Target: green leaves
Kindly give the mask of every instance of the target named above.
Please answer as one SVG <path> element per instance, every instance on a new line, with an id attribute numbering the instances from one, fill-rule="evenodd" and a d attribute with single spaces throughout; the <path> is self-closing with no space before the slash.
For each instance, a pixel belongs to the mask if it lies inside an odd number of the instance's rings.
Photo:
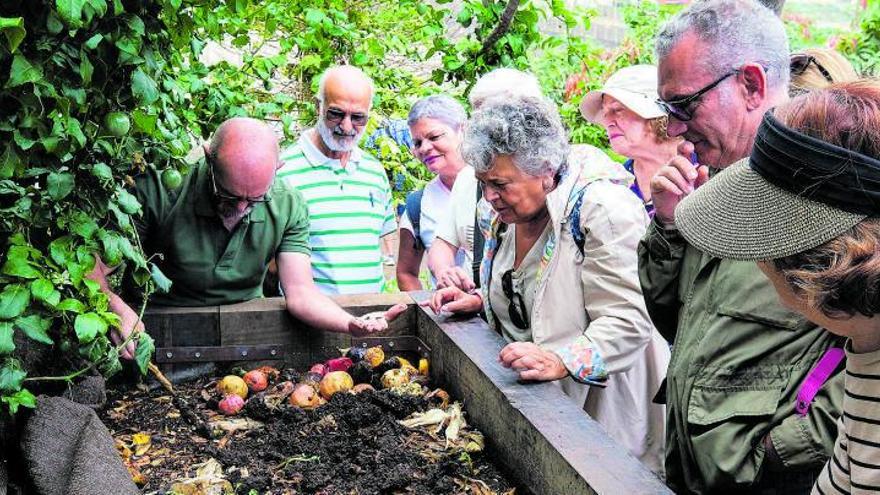
<path id="1" fill-rule="evenodd" d="M 14 53 L 26 35 L 26 30 L 24 24 L 24 19 L 21 17 L 12 18 L 0 17 L 0 30 L 7 40 L 7 46 L 10 52 Z"/>
<path id="2" fill-rule="evenodd" d="M 0 395 L 3 403 L 7 404 L 10 414 L 15 414 L 20 406 L 32 408 L 36 406 L 36 398 L 27 390 L 21 388 L 28 373 L 21 369 L 19 362 L 15 359 L 11 358 L 7 358 L 0 369 Z"/>
<path id="3" fill-rule="evenodd" d="M 94 67 L 88 57 L 83 53 L 80 58 L 79 71 L 80 76 L 82 80 L 83 84 L 87 86 L 91 84 L 94 71 Z"/>
<path id="4" fill-rule="evenodd" d="M 14 330 L 12 322 L 4 321 L 0 321 L 0 355 L 4 355 L 12 353 L 15 348 L 13 337 Z"/>
<path id="5" fill-rule="evenodd" d="M 61 200 L 68 196 L 74 187 L 74 176 L 69 172 L 64 172 L 58 173 L 52 172 L 47 178 L 47 190 L 51 198 L 57 201 Z"/>
<path id="6" fill-rule="evenodd" d="M 104 38 L 101 33 L 96 33 L 91 37 L 84 43 L 84 47 L 90 50 L 94 50 Z"/>
<path id="7" fill-rule="evenodd" d="M 40 278 L 31 282 L 30 287 L 31 294 L 34 299 L 42 302 L 48 306 L 54 308 L 59 304 L 61 297 L 61 293 L 57 290 L 55 288 L 51 281 L 44 278 Z"/>
<path id="8" fill-rule="evenodd" d="M 78 28 L 83 25 L 81 21 L 82 15 L 82 9 L 86 2 L 85 0 L 56 0 L 56 9 L 61 19 L 71 28 Z"/>
<path id="9" fill-rule="evenodd" d="M 2 402 L 7 404 L 10 415 L 15 415 L 19 407 L 36 408 L 36 398 L 31 392 L 26 389 L 23 389 L 9 395 L 2 395 Z"/>
<path id="10" fill-rule="evenodd" d="M 0 294 L 0 320 L 7 320 L 15 318 L 22 314 L 27 307 L 30 301 L 30 292 L 25 286 L 18 284 L 7 284 Z"/>
<path id="11" fill-rule="evenodd" d="M 54 343 L 47 332 L 51 325 L 51 320 L 35 314 L 24 317 L 20 317 L 15 320 L 15 326 L 20 329 L 28 338 L 44 344 L 51 345 Z"/>
<path id="12" fill-rule="evenodd" d="M 119 193 L 116 202 L 124 213 L 131 215 L 141 212 L 141 206 L 136 197 L 130 193 L 124 190 L 119 190 Z"/>
<path id="13" fill-rule="evenodd" d="M 155 346 L 154 339 L 146 332 L 140 332 L 138 335 L 138 341 L 135 353 L 135 360 L 142 374 L 146 374 L 148 365 L 152 357 L 155 350 Z"/>
<path id="14" fill-rule="evenodd" d="M 80 314 L 75 318 L 74 325 L 74 329 L 78 339 L 81 344 L 85 344 L 91 342 L 99 335 L 104 335 L 108 329 L 108 324 L 99 314 L 92 312 Z"/>
<path id="15" fill-rule="evenodd" d="M 6 261 L 2 268 L 2 274 L 30 279 L 40 277 L 40 272 L 33 267 L 29 261 L 31 248 L 23 246 L 13 246 L 9 248 Z"/>
<path id="16" fill-rule="evenodd" d="M 43 78 L 43 71 L 38 67 L 33 66 L 22 54 L 16 54 L 13 59 L 9 74 L 9 78 L 5 86 L 7 88 L 13 88 L 28 83 L 33 83 L 39 81 Z"/>
<path id="17" fill-rule="evenodd" d="M 132 115 L 132 122 L 133 120 L 135 130 L 149 136 L 154 136 L 156 133 L 158 120 L 158 116 L 149 114 L 141 110 L 136 110 Z"/>
<path id="18" fill-rule="evenodd" d="M 76 299 L 69 298 L 61 301 L 57 306 L 58 310 L 66 311 L 78 314 L 84 312 L 86 308 L 85 304 L 80 301 Z"/>
<path id="19" fill-rule="evenodd" d="M 152 263 L 149 263 L 150 269 L 150 273 L 153 281 L 161 292 L 166 293 L 170 290 L 172 283 L 156 264 Z"/>
<path id="20" fill-rule="evenodd" d="M 132 93 L 138 100 L 141 105 L 148 106 L 152 104 L 157 100 L 159 95 L 157 86 L 154 80 L 139 68 L 132 73 L 131 86 Z"/>
<path id="21" fill-rule="evenodd" d="M 17 360 L 8 357 L 1 368 L 0 366 L 0 392 L 13 392 L 19 390 L 27 373 L 21 369 L 20 365 Z"/>

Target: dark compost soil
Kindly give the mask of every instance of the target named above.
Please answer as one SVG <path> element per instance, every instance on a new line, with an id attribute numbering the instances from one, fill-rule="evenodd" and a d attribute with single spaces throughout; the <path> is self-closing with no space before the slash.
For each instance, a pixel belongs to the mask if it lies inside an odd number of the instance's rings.
<path id="1" fill-rule="evenodd" d="M 435 427 L 405 428 L 397 420 L 437 406 L 418 396 L 399 395 L 386 390 L 335 394 L 327 404 L 310 411 L 285 405 L 274 411 L 248 405 L 236 419 L 249 418 L 265 424 L 249 431 L 245 429 L 211 435 L 208 421 L 221 420 L 203 397 L 202 389 L 211 382 L 207 378 L 176 386 L 176 398 L 163 390 L 146 391 L 139 389 L 110 391 L 108 405 L 100 414 L 113 435 L 128 464 L 142 475 L 144 493 L 167 494 L 175 481 L 194 477 L 197 465 L 211 459 L 218 461 L 237 494 L 277 494 L 308 493 L 331 494 L 443 494 L 474 493 L 482 495 L 514 493 L 514 486 L 500 468 L 493 464 L 491 449 L 467 454 L 460 448 L 446 448 L 443 433 L 434 434 Z M 139 447 L 132 439 L 141 433 Z M 149 444 L 143 445 L 144 434 L 149 435 Z"/>

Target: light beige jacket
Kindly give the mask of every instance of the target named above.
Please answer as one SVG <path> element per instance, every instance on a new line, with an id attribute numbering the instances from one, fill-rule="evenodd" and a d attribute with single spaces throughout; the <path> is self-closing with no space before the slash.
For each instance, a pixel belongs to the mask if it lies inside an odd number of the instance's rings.
<path id="1" fill-rule="evenodd" d="M 655 472 L 662 475 L 665 419 L 664 406 L 651 403 L 664 377 L 670 354 L 668 345 L 654 328 L 647 313 L 638 278 L 636 249 L 648 222 L 644 207 L 627 186 L 631 177 L 597 148 L 580 146 L 570 157 L 569 170 L 546 200 L 553 230 L 544 248 L 533 307 L 529 310 L 533 342 L 559 354 L 571 375 L 557 382 L 574 401 L 583 405 L 586 412 L 601 424 L 612 437 Z M 497 234 L 500 223 L 487 203 L 480 206 L 480 223 L 487 241 L 481 274 L 484 306 L 490 327 L 496 324 L 488 298 L 492 258 L 498 245 Z M 572 233 L 571 224 L 578 215 L 571 212 L 579 206 L 579 229 L 583 236 L 583 256 Z"/>

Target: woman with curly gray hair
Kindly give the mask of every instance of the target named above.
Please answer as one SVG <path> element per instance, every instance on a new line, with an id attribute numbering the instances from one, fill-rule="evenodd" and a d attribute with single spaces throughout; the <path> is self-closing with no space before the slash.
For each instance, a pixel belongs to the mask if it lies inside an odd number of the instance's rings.
<path id="1" fill-rule="evenodd" d="M 664 432 L 664 408 L 651 402 L 662 381 L 669 356 L 668 346 L 654 329 L 648 317 L 637 275 L 636 247 L 648 221 L 643 207 L 626 186 L 628 177 L 598 149 L 590 148 L 572 160 L 566 135 L 554 105 L 544 100 L 526 97 L 489 100 L 469 121 L 463 144 L 463 154 L 483 186 L 484 199 L 479 206 L 480 226 L 486 238 L 479 293 L 449 286 L 436 292 L 429 303 L 436 313 L 477 313 L 484 310 L 489 324 L 509 342 L 500 352 L 499 362 L 517 372 L 522 380 L 557 381 L 570 397 L 606 428 L 609 434 L 656 472 L 661 472 Z"/>

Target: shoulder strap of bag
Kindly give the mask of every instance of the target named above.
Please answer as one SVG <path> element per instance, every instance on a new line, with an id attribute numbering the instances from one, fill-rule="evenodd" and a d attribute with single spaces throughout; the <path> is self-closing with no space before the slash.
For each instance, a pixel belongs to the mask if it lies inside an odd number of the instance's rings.
<path id="1" fill-rule="evenodd" d="M 415 239 L 415 245 L 417 249 L 423 250 L 425 247 L 420 237 L 420 222 L 421 202 L 424 190 L 420 188 L 419 190 L 413 191 L 407 194 L 405 204 L 406 211 L 414 230 L 413 234 Z"/>
<path id="2" fill-rule="evenodd" d="M 799 388 L 795 405 L 795 412 L 801 416 L 806 416 L 809 410 L 811 404 L 818 392 L 838 367 L 845 356 L 844 349 L 833 347 L 826 350 L 815 366 L 811 370 Z"/>
<path id="3" fill-rule="evenodd" d="M 472 268 L 473 280 L 476 286 L 480 288 L 480 269 L 483 255 L 485 240 L 482 231 L 479 226 L 478 209 L 475 208 L 473 232 L 473 257 Z M 478 204 L 482 197 L 482 189 L 479 182 L 476 189 L 476 200 L 475 205 Z"/>

